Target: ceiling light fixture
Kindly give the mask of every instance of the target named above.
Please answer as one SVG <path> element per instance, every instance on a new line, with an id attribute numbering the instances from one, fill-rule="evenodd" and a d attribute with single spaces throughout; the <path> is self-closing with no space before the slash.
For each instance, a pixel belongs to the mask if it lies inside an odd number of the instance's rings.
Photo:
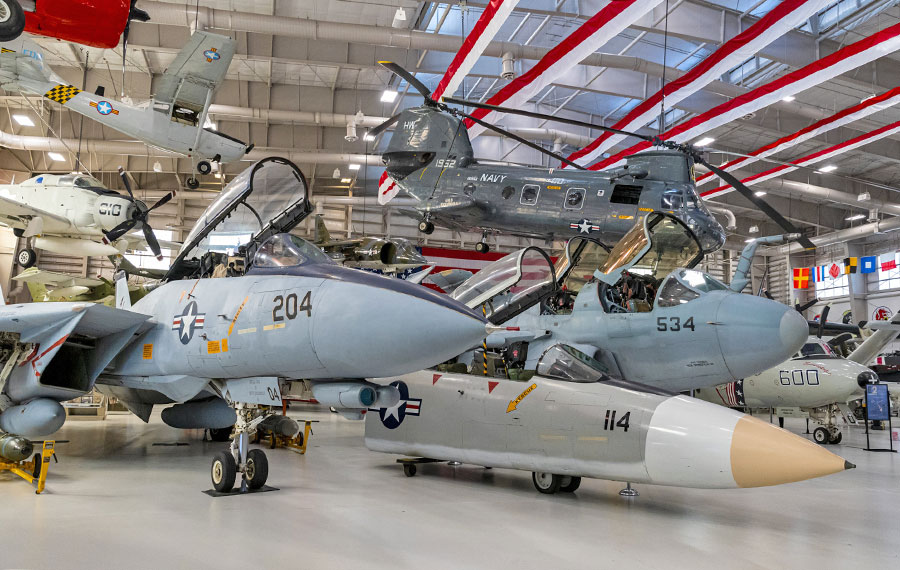
<path id="1" fill-rule="evenodd" d="M 867 192 L 862 192 L 857 196 L 857 200 L 860 201 L 868 201 L 871 199 L 871 195 Z"/>
<path id="2" fill-rule="evenodd" d="M 827 165 L 818 170 L 819 172 L 826 173 L 831 172 L 837 169 L 837 166 L 833 165 Z"/>
<path id="3" fill-rule="evenodd" d="M 852 215 L 845 218 L 846 221 L 853 221 L 862 219 L 866 217 L 866 215 L 864 214 L 855 214 L 857 215 Z"/>
<path id="4" fill-rule="evenodd" d="M 374 141 L 376 137 L 372 135 L 367 133 L 364 137 L 364 139 L 366 142 L 370 142 Z"/>
<path id="5" fill-rule="evenodd" d="M 347 184 L 351 182 L 351 178 L 343 178 L 339 181 L 343 184 Z"/>
<path id="6" fill-rule="evenodd" d="M 695 146 L 700 146 L 700 147 L 708 145 L 714 142 L 715 140 L 714 138 L 710 137 L 703 137 L 695 142 Z"/>
<path id="7" fill-rule="evenodd" d="M 35 126 L 35 124 L 29 116 L 25 115 L 13 115 L 13 118 L 19 125 L 29 127 Z"/>
<path id="8" fill-rule="evenodd" d="M 387 89 L 382 93 L 380 101 L 386 103 L 390 103 L 394 102 L 399 92 L 389 89 Z"/>
<path id="9" fill-rule="evenodd" d="M 48 156 L 50 160 L 55 161 L 62 161 L 66 160 L 64 156 L 62 154 L 55 152 L 48 152 Z"/>
<path id="10" fill-rule="evenodd" d="M 355 171 L 360 169 L 360 165 L 358 164 L 350 164 L 348 168 L 353 171 Z"/>
<path id="11" fill-rule="evenodd" d="M 155 161 L 157 162 L 154 162 L 153 167 L 152 166 L 154 172 L 158 173 L 162 172 L 163 169 L 161 164 L 159 161 Z"/>
<path id="12" fill-rule="evenodd" d="M 400 28 L 405 27 L 407 19 L 406 13 L 403 7 L 399 7 L 395 13 L 392 23 L 392 27 L 396 28 Z"/>
<path id="13" fill-rule="evenodd" d="M 332 175 L 334 179 L 340 179 L 341 177 L 341 172 L 339 168 L 335 168 Z"/>
<path id="14" fill-rule="evenodd" d="M 757 225 L 753 225 L 748 229 L 749 233 L 759 233 L 759 228 Z"/>

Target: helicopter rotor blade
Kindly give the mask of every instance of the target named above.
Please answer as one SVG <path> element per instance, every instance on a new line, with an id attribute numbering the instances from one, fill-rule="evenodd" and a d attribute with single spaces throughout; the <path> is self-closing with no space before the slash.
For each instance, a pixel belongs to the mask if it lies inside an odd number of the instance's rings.
<path id="1" fill-rule="evenodd" d="M 651 142 L 655 139 L 650 136 L 622 130 L 577 120 L 512 108 L 499 106 L 473 101 L 451 97 L 443 97 L 442 101 L 448 103 L 485 109 L 497 112 L 515 114 L 528 117 L 546 120 L 608 132 L 637 138 L 646 141 Z"/>
<path id="2" fill-rule="evenodd" d="M 376 137 L 399 120 L 400 114 L 398 113 L 375 127 L 369 130 L 368 134 L 372 137 Z"/>
<path id="3" fill-rule="evenodd" d="M 733 175 L 711 164 L 707 161 L 698 153 L 694 153 L 694 158 L 702 164 L 712 171 L 730 185 L 770 218 L 787 233 L 801 233 L 795 226 L 765 201 L 755 195 L 753 191 L 751 190 Z M 814 250 L 816 247 L 809 238 L 802 234 L 797 241 L 807 249 Z"/>
<path id="4" fill-rule="evenodd" d="M 386 61 L 379 61 L 379 64 L 400 77 L 419 92 L 427 101 L 433 101 L 430 90 L 419 80 L 412 74 L 394 62 Z"/>
<path id="5" fill-rule="evenodd" d="M 146 222 L 142 224 L 143 233 L 149 247 L 157 259 L 161 261 L 163 257 L 161 253 L 161 249 L 157 239 L 151 227 Z"/>

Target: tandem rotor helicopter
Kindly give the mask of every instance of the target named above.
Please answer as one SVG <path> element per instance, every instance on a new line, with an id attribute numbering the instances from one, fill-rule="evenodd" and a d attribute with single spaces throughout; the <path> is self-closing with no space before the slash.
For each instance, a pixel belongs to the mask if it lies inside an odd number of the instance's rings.
<path id="1" fill-rule="evenodd" d="M 487 236 L 495 231 L 525 237 L 550 239 L 586 235 L 606 242 L 618 240 L 645 214 L 655 210 L 669 212 L 683 221 L 696 234 L 705 252 L 715 251 L 725 244 L 725 231 L 701 201 L 695 187 L 694 163 L 702 164 L 722 178 L 790 234 L 800 233 L 796 227 L 732 175 L 707 162 L 696 147 L 571 119 L 447 97 L 437 102 L 423 83 L 396 63 L 384 61 L 380 64 L 406 81 L 424 97 L 424 104 L 398 113 L 369 132 L 374 138 L 396 123 L 392 139 L 382 157 L 388 175 L 417 202 L 407 214 L 420 220 L 419 231 L 430 235 L 436 224 L 457 230 L 481 229 L 482 239 L 475 251 L 488 252 Z M 482 108 L 632 136 L 652 143 L 662 149 L 630 156 L 625 167 L 603 172 L 590 171 L 562 156 L 503 129 L 450 106 L 445 103 Z M 476 160 L 463 120 L 464 118 L 560 161 L 572 169 L 563 169 L 481 164 Z M 810 250 L 816 246 L 803 235 L 798 241 Z M 388 202 L 379 194 L 379 203 Z"/>

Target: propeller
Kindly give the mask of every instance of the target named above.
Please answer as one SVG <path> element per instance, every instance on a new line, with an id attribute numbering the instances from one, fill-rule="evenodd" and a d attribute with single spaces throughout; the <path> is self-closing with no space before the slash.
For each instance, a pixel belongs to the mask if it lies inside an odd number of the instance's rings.
<path id="1" fill-rule="evenodd" d="M 139 224 L 145 238 L 151 250 L 158 260 L 163 260 L 159 243 L 148 221 L 149 213 L 169 202 L 174 196 L 174 192 L 167 193 L 151 207 L 147 207 L 142 201 L 136 199 L 133 193 L 130 182 L 123 168 L 119 167 L 118 171 L 127 192 L 135 207 L 131 212 L 131 218 L 119 224 L 109 231 L 104 233 L 106 242 L 113 242 L 119 239 Z"/>
<path id="2" fill-rule="evenodd" d="M 818 330 L 816 336 L 821 339 L 824 332 L 825 324 L 826 324 L 831 305 L 826 305 L 823 309 L 820 316 Z"/>
<path id="3" fill-rule="evenodd" d="M 135 21 L 146 22 L 150 20 L 149 14 L 145 11 L 136 7 L 137 0 L 131 0 L 131 3 L 128 18 L 126 21 L 122 36 L 123 42 L 123 53 L 122 57 L 123 75 L 123 93 L 124 95 L 125 77 L 125 69 L 128 39 L 130 32 L 130 25 L 131 21 Z"/>
<path id="4" fill-rule="evenodd" d="M 801 314 L 818 302 L 818 299 L 815 298 L 810 301 L 801 305 L 798 301 L 794 308 Z"/>

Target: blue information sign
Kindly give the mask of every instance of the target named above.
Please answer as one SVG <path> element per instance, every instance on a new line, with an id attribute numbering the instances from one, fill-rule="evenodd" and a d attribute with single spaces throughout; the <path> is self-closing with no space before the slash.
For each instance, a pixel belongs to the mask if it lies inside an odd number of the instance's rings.
<path id="1" fill-rule="evenodd" d="M 885 384 L 870 384 L 866 386 L 866 411 L 868 420 L 881 420 L 885 421 L 889 420 L 889 415 L 890 411 L 889 407 L 888 386 Z"/>

